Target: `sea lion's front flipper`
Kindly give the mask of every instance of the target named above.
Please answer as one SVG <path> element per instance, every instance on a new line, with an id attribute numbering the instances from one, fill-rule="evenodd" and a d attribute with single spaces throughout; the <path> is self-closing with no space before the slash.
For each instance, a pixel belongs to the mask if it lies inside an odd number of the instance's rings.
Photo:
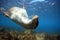
<path id="1" fill-rule="evenodd" d="M 8 16 L 9 18 L 11 15 L 11 13 L 3 8 L 0 8 L 0 11 L 4 13 L 4 15 Z"/>

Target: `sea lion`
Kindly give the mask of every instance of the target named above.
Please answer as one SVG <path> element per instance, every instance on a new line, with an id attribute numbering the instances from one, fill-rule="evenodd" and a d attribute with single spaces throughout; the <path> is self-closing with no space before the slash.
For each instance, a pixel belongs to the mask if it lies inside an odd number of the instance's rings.
<path id="1" fill-rule="evenodd" d="M 8 19 L 10 19 L 16 23 L 23 26 L 24 27 L 28 29 L 35 29 L 38 25 L 38 15 L 36 15 L 31 19 L 29 19 L 26 9 L 24 7 L 22 8 L 17 7 L 13 7 L 11 8 L 7 11 L 3 8 L 0 9 L 4 14 L 5 15 L 8 17 L 10 18 Z"/>

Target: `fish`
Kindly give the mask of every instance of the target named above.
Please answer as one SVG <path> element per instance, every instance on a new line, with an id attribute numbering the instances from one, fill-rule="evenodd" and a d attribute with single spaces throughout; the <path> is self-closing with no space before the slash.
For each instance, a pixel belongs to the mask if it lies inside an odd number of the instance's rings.
<path id="1" fill-rule="evenodd" d="M 29 29 L 35 29 L 38 25 L 39 24 L 38 19 L 38 15 L 34 15 L 34 17 L 30 19 L 29 18 L 26 10 L 23 6 L 22 8 L 18 7 L 12 7 L 8 10 L 3 9 L 5 8 L 0 8 L 0 9 L 4 14 L 4 15 L 10 19 L 17 24 L 24 27 L 24 28 Z"/>

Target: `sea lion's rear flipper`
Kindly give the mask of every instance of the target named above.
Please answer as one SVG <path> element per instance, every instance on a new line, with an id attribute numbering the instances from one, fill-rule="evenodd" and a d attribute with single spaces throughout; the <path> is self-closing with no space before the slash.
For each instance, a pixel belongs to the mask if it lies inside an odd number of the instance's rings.
<path id="1" fill-rule="evenodd" d="M 4 15 L 8 16 L 9 18 L 11 15 L 11 13 L 3 8 L 0 8 L 0 11 L 4 13 Z"/>

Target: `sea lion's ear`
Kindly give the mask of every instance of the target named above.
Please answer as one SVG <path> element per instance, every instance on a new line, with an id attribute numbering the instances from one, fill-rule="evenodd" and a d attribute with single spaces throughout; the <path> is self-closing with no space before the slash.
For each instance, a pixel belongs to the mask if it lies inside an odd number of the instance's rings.
<path id="1" fill-rule="evenodd" d="M 10 12 L 5 10 L 4 8 L 0 8 L 0 11 L 4 13 L 4 15 L 8 16 L 9 18 L 11 15 L 11 13 Z"/>

